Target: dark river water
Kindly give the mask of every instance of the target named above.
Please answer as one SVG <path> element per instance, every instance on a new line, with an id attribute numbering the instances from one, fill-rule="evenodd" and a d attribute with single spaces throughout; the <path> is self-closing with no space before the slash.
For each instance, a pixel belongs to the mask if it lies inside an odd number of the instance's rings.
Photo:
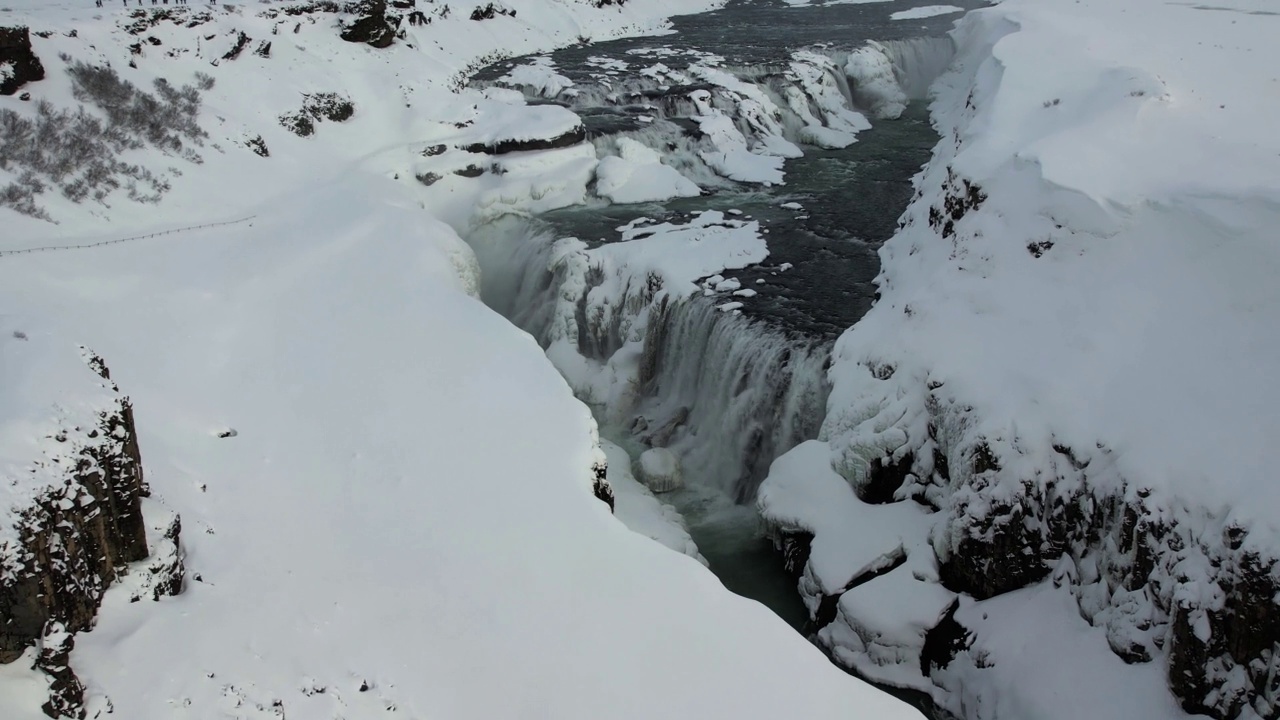
<path id="1" fill-rule="evenodd" d="M 631 205 L 607 205 L 603 201 L 547 213 L 538 219 L 560 237 L 578 237 L 592 244 L 618 241 L 617 228 L 641 217 L 679 222 L 693 213 L 708 210 L 732 211 L 763 223 L 770 254 L 764 264 L 731 273 L 758 296 L 742 299 L 744 318 L 824 353 L 836 336 L 860 319 L 874 303 L 879 245 L 892 236 L 913 192 L 912 179 L 928 159 L 938 137 L 930 125 L 924 89 L 941 68 L 928 68 L 930 46 L 919 38 L 944 38 L 960 14 L 895 22 L 891 13 L 935 3 L 902 1 L 794 7 L 772 0 L 734 0 L 724 10 L 674 19 L 674 34 L 570 47 L 550 55 L 558 71 L 581 89 L 606 86 L 619 92 L 585 91 L 574 97 L 531 100 L 564 104 L 582 116 L 588 132 L 602 152 L 608 135 L 645 129 L 637 117 L 665 101 L 657 123 L 670 135 L 696 131 L 692 108 L 677 101 L 696 86 L 659 87 L 644 84 L 637 71 L 656 62 L 681 70 L 710 53 L 723 58 L 722 68 L 763 87 L 770 77 L 779 77 L 796 50 L 811 48 L 833 56 L 872 41 L 896 43 L 904 68 L 900 83 L 915 97 L 897 119 L 874 119 L 854 144 L 839 150 L 803 145 L 804 156 L 785 161 L 786 183 L 772 187 L 719 180 L 713 191 L 698 197 Z M 696 543 L 728 589 L 766 604 L 799 631 L 810 618 L 771 543 L 762 536 L 753 504 L 687 477 L 687 488 L 661 497 L 682 512 Z M 637 454 L 645 448 L 625 428 L 608 426 L 600 413 L 602 434 Z M 529 58 L 518 58 L 483 70 L 474 82 L 489 84 Z M 936 718 L 927 697 L 895 692 Z M 958 0 L 953 4 L 969 10 L 987 3 Z M 724 296 L 699 301 L 724 302 Z M 918 62 L 911 54 L 924 48 Z"/>

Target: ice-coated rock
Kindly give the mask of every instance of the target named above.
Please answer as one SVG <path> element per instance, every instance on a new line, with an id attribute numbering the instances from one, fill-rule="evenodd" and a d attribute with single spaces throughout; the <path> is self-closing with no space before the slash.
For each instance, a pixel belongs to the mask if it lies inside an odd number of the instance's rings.
<path id="1" fill-rule="evenodd" d="M 665 448 L 652 448 L 641 454 L 639 458 L 639 476 L 642 482 L 651 490 L 655 492 L 665 492 L 677 489 L 683 485 L 683 479 L 678 458 L 671 451 Z"/>

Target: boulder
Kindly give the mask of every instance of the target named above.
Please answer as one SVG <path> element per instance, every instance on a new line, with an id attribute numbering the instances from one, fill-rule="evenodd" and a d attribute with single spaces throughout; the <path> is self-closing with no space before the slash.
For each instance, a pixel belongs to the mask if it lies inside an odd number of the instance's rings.
<path id="1" fill-rule="evenodd" d="M 356 43 L 365 43 L 375 48 L 381 49 L 388 47 L 395 41 L 395 31 L 390 25 L 386 16 L 386 4 L 381 0 L 371 0 L 360 3 L 357 10 L 361 16 L 352 23 L 344 27 L 340 35 L 343 40 Z"/>
<path id="2" fill-rule="evenodd" d="M 25 84 L 43 79 L 45 75 L 45 69 L 31 46 L 29 29 L 25 27 L 0 28 L 0 95 L 13 95 Z"/>
<path id="3" fill-rule="evenodd" d="M 652 448 L 641 454 L 639 460 L 639 471 L 638 475 L 641 481 L 653 492 L 665 492 L 674 490 L 683 486 L 683 478 L 678 458 L 669 450 L 665 448 Z"/>

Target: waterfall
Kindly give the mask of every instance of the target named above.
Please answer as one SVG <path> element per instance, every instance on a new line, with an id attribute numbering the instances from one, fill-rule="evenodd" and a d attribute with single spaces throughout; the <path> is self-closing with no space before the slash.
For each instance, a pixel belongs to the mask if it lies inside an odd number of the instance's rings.
<path id="1" fill-rule="evenodd" d="M 955 55 L 955 46 L 951 37 L 921 37 L 899 40 L 884 41 L 879 44 L 891 62 L 898 81 L 908 98 L 914 100 L 927 98 L 929 87 L 950 65 Z"/>
<path id="2" fill-rule="evenodd" d="M 605 424 L 617 427 L 645 445 L 670 448 L 683 461 L 686 476 L 741 502 L 751 500 L 774 458 L 818 434 L 829 390 L 826 377 L 830 345 L 718 307 L 723 301 L 664 286 L 662 278 L 633 267 L 602 267 L 587 242 L 559 237 L 535 220 L 508 217 L 477 228 L 468 238 L 482 266 L 481 291 L 485 302 L 536 338 L 581 398 L 596 406 Z M 859 109 L 881 118 L 897 118 L 949 65 L 955 50 L 949 37 L 870 42 L 854 50 L 800 49 L 778 63 L 729 67 L 695 59 L 680 67 L 654 65 L 626 76 L 597 77 L 565 90 L 553 100 L 581 115 L 599 157 L 620 156 L 624 138 L 657 151 L 663 162 L 705 190 L 735 186 L 712 161 L 731 152 L 789 158 L 797 143 L 833 148 L 848 147 L 870 124 Z M 531 99 L 543 91 L 539 85 L 523 88 Z M 737 129 L 737 149 L 725 142 Z"/>
<path id="3" fill-rule="evenodd" d="M 809 343 L 741 316 L 721 312 L 705 298 L 693 297 L 662 303 L 650 319 L 639 380 L 642 396 L 634 428 L 643 441 L 672 448 L 685 462 L 687 476 L 713 485 L 741 502 L 752 500 L 773 459 L 803 441 L 817 436 L 829 391 L 825 375 L 830 345 Z"/>
<path id="4" fill-rule="evenodd" d="M 638 333 L 642 347 L 634 372 L 635 394 L 613 399 L 615 406 L 600 408 L 646 445 L 669 448 L 680 456 L 691 482 L 706 484 L 743 503 L 751 500 L 775 457 L 818 433 L 830 388 L 825 377 L 831 344 L 811 342 L 742 316 L 720 311 L 712 298 L 674 295 L 637 277 L 613 303 L 612 312 L 603 317 L 584 311 L 586 296 L 598 281 L 598 268 L 564 262 L 565 242 L 534 220 L 508 217 L 481 226 L 467 237 L 482 266 L 481 292 L 485 303 L 534 336 L 545 349 L 558 340 L 557 324 L 567 322 L 575 326 L 573 349 L 588 361 L 605 365 L 615 353 L 627 353 L 627 345 Z"/>

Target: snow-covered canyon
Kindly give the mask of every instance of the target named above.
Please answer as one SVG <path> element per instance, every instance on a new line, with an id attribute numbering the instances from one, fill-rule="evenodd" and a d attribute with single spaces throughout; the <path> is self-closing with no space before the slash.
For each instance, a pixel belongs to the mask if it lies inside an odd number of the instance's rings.
<path id="1" fill-rule="evenodd" d="M 1280 545 L 1265 446 L 1277 429 L 1280 305 L 1271 289 L 1280 206 L 1280 147 L 1264 121 L 1279 109 L 1275 16 L 1256 0 L 1209 6 L 1010 0 L 982 10 L 907 2 L 741 2 L 713 15 L 666 19 L 717 5 L 659 0 L 517 0 L 459 5 L 431 0 L 98 7 L 13 0 L 0 34 L 0 511 L 0 611 L 23 627 L 0 637 L 1 715 L 108 717 L 914 717 L 915 710 L 837 669 L 898 690 L 941 718 L 1276 718 L 1280 712 Z M 50 603 L 31 587 L 58 582 Z"/>

